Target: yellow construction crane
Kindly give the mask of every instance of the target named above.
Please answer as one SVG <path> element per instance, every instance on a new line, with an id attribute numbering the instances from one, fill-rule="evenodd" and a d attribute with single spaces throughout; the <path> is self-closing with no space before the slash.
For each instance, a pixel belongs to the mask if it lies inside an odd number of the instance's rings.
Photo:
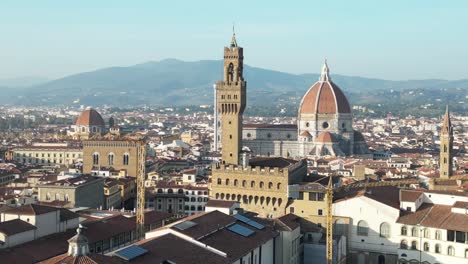
<path id="1" fill-rule="evenodd" d="M 143 238 L 144 234 L 144 223 L 145 201 L 145 188 L 144 184 L 146 176 L 145 168 L 146 158 L 146 145 L 143 139 L 137 142 L 137 161 L 138 165 L 137 176 L 137 193 L 136 216 L 136 235 L 137 239 Z"/>
<path id="2" fill-rule="evenodd" d="M 332 180 L 332 176 L 330 176 L 326 192 L 326 203 L 327 207 L 326 224 L 326 258 L 327 264 L 333 264 L 333 214 L 332 210 L 333 204 L 333 191 L 346 191 L 351 189 L 360 188 L 376 187 L 385 186 L 399 186 L 413 184 L 419 184 L 419 181 L 416 179 L 407 179 L 392 181 L 372 182 L 360 183 L 352 184 L 336 188 L 333 188 Z M 431 185 L 432 184 L 440 182 L 449 181 L 455 180 L 468 181 L 468 174 L 453 176 L 446 178 L 442 178 L 432 179 L 429 181 Z"/>

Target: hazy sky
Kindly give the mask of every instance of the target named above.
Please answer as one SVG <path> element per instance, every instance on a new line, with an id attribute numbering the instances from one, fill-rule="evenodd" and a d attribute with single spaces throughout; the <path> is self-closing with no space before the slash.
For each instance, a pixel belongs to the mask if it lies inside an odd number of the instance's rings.
<path id="1" fill-rule="evenodd" d="M 236 33 L 239 45 L 244 46 L 245 62 L 250 65 L 294 73 L 319 72 L 324 58 L 328 58 L 332 73 L 391 79 L 409 79 L 436 78 L 455 79 L 468 78 L 468 1 L 415 0 L 367 1 L 344 0 L 340 1 L 284 1 L 186 0 L 145 1 L 91 0 L 70 1 L 56 0 L 0 0 L 0 79 L 24 76 L 39 76 L 55 78 L 74 73 L 112 66 L 127 66 L 152 60 L 175 58 L 183 60 L 222 59 L 222 47 L 230 42 L 233 21 L 236 26 Z"/>

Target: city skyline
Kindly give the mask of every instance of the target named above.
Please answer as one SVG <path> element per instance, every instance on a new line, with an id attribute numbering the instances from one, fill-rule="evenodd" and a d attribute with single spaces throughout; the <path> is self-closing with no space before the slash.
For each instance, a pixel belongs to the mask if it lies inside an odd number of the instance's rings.
<path id="1" fill-rule="evenodd" d="M 27 8 L 13 1 L 5 1 L 0 4 L 0 23 L 10 25 L 0 29 L 5 40 L 0 51 L 0 80 L 28 76 L 38 76 L 53 79 L 77 73 L 115 66 L 127 66 L 151 61 L 172 58 L 188 61 L 220 59 L 219 46 L 228 44 L 234 23 L 239 42 L 246 48 L 246 64 L 253 66 L 297 74 L 314 72 L 326 57 L 333 68 L 333 73 L 347 75 L 394 80 L 417 79 L 463 79 L 468 77 L 464 71 L 468 65 L 468 37 L 463 32 L 464 8 L 466 4 L 460 1 L 445 3 L 418 1 L 407 3 L 402 1 L 376 4 L 371 1 L 346 2 L 338 3 L 299 2 L 294 4 L 236 3 L 234 7 L 225 8 L 226 3 L 206 1 L 181 5 L 143 1 L 138 4 L 102 2 L 58 3 L 53 1 L 29 2 Z"/>

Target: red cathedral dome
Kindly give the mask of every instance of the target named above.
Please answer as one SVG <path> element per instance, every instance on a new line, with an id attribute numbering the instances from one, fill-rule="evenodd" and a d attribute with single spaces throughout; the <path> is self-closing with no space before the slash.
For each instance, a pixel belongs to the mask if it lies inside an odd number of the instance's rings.
<path id="1" fill-rule="evenodd" d="M 346 97 L 339 87 L 330 80 L 329 75 L 329 70 L 326 61 L 323 67 L 321 75 L 320 80 L 313 85 L 305 94 L 300 105 L 299 112 L 301 114 L 328 114 L 347 113 L 351 113 L 351 109 Z"/>
<path id="2" fill-rule="evenodd" d="M 82 112 L 78 118 L 76 122 L 76 126 L 100 126 L 104 127 L 105 123 L 101 115 L 95 110 L 91 108 L 89 108 Z"/>
<path id="3" fill-rule="evenodd" d="M 316 142 L 323 143 L 331 143 L 336 142 L 336 140 L 334 136 L 329 132 L 322 132 L 317 136 L 316 141 Z"/>

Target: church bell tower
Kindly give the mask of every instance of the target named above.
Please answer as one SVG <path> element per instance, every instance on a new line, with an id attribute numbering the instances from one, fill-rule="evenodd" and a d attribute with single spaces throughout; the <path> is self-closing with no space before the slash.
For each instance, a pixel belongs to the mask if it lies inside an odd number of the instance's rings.
<path id="1" fill-rule="evenodd" d="M 242 130 L 243 114 L 246 104 L 246 83 L 243 77 L 243 48 L 238 46 L 234 32 L 230 46 L 224 48 L 224 80 L 216 82 L 218 111 L 221 117 L 221 135 L 222 157 L 223 163 L 228 164 L 239 164 L 240 154 L 242 146 Z"/>
<path id="2" fill-rule="evenodd" d="M 440 134 L 440 163 L 439 168 L 440 174 L 440 178 L 449 178 L 453 173 L 452 153 L 453 139 L 453 132 L 450 119 L 449 110 L 448 112 L 448 105 L 446 111 L 444 118 L 443 123 Z"/>

